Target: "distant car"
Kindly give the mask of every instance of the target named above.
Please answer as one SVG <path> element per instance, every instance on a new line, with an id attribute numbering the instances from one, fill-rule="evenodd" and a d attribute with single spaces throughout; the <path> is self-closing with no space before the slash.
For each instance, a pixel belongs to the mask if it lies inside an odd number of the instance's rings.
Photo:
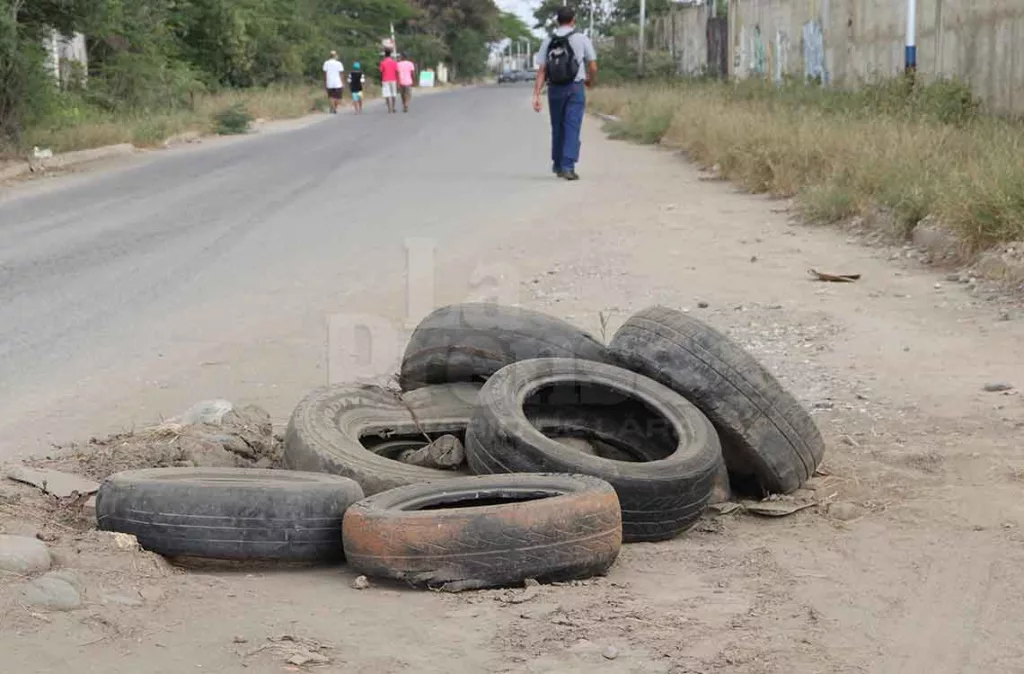
<path id="1" fill-rule="evenodd" d="M 507 83 L 513 83 L 521 81 L 521 75 L 520 71 L 505 71 L 500 73 L 498 77 L 498 84 Z"/>

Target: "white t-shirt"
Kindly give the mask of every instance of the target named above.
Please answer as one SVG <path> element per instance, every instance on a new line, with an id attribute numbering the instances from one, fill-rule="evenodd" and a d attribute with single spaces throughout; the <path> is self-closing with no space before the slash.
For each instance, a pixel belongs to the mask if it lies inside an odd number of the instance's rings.
<path id="1" fill-rule="evenodd" d="M 342 74 L 344 70 L 343 64 L 339 61 L 333 58 L 326 61 L 323 66 L 323 70 L 326 75 L 326 88 L 335 89 L 339 89 L 343 87 L 343 83 Z"/>

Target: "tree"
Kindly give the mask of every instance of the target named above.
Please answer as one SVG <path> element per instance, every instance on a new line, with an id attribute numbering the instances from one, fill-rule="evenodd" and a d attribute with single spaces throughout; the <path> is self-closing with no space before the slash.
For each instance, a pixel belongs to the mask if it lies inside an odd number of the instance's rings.
<path id="1" fill-rule="evenodd" d="M 607 19 L 605 10 L 601 0 L 564 0 L 543 0 L 541 4 L 533 13 L 536 20 L 535 28 L 550 31 L 556 26 L 556 14 L 563 4 L 575 10 L 577 22 L 580 27 L 589 27 L 591 11 L 593 10 L 595 28 L 603 30 Z"/>
<path id="2" fill-rule="evenodd" d="M 534 36 L 529 26 L 517 15 L 511 12 L 502 11 L 498 17 L 493 37 L 497 39 L 509 39 L 513 41 L 524 39 L 532 39 Z"/>

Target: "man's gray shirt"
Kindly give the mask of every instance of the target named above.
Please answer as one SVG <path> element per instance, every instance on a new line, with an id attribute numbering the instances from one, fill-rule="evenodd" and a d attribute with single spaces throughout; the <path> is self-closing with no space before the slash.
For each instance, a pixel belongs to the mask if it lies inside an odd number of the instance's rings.
<path id="1" fill-rule="evenodd" d="M 586 64 L 597 61 L 597 55 L 591 40 L 585 35 L 580 32 L 576 32 L 568 39 L 578 65 L 578 69 L 575 81 L 580 82 L 586 80 Z M 542 42 L 537 60 L 539 66 L 546 66 L 547 53 L 551 40 L 550 35 Z M 565 36 L 576 29 L 568 27 L 557 27 L 554 32 L 555 36 Z"/>

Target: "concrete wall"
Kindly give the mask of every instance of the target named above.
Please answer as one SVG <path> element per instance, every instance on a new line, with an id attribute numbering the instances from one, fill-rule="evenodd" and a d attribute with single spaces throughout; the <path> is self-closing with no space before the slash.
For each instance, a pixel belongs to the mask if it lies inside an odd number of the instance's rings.
<path id="1" fill-rule="evenodd" d="M 824 82 L 851 87 L 876 74 L 893 75 L 903 71 L 906 12 L 906 0 L 730 0 L 729 14 L 732 75 L 742 77 L 762 77 L 779 81 L 784 75 L 818 77 Z M 1024 0 L 918 0 L 917 22 L 918 70 L 922 77 L 940 76 L 963 78 L 994 112 L 1024 114 Z M 656 25 L 656 48 L 678 51 L 682 72 L 698 71 L 702 63 L 699 45 L 706 39 L 703 26 L 708 11 L 703 7 L 676 9 L 675 18 L 659 20 Z M 674 25 L 676 31 L 674 41 L 664 26 Z"/>
<path id="2" fill-rule="evenodd" d="M 656 49 L 670 53 L 677 66 L 677 73 L 684 75 L 693 75 L 701 73 L 707 65 L 707 45 L 706 24 L 711 11 L 705 6 L 687 6 L 675 10 L 653 21 L 651 28 L 653 42 Z"/>

